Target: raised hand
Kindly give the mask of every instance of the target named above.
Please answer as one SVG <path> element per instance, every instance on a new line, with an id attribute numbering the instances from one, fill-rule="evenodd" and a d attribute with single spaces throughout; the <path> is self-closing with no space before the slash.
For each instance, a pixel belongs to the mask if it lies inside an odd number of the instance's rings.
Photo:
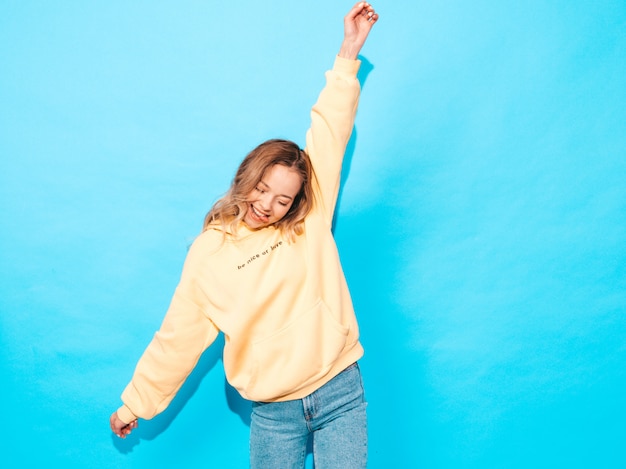
<path id="1" fill-rule="evenodd" d="M 338 55 L 344 58 L 351 59 L 356 59 L 373 26 L 378 20 L 379 16 L 368 2 L 358 2 L 353 7 L 344 18 L 344 39 Z"/>

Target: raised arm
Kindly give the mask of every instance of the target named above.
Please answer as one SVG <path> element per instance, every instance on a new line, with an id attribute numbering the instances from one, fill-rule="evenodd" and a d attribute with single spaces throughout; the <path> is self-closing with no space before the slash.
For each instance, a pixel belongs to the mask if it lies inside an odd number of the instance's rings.
<path id="1" fill-rule="evenodd" d="M 316 208 L 322 213 L 327 224 L 331 225 L 339 188 L 342 163 L 345 151 L 353 129 L 360 91 L 360 85 L 356 76 L 360 63 L 357 57 L 373 26 L 378 19 L 378 15 L 369 3 L 359 1 L 344 18 L 344 38 L 332 69 L 326 73 L 326 84 L 311 111 L 311 125 L 306 137 L 306 150 L 312 162 L 317 182 L 316 197 L 320 203 Z"/>

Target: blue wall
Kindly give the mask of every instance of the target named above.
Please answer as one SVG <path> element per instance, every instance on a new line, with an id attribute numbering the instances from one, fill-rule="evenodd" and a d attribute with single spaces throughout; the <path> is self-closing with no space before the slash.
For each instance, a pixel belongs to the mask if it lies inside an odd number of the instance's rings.
<path id="1" fill-rule="evenodd" d="M 382 17 L 364 51 L 362 103 L 348 157 L 335 232 L 360 319 L 366 354 L 362 362 L 370 408 L 371 467 L 441 468 L 626 467 L 626 398 L 626 5 L 622 0 L 517 2 L 475 1 L 428 2 L 401 0 L 375 4 Z M 112 436 L 107 423 L 138 358 L 160 322 L 176 284 L 188 245 L 199 231 L 204 213 L 226 188 L 243 154 L 267 137 L 287 137 L 303 143 L 309 112 L 342 38 L 342 18 L 352 2 L 120 2 L 3 1 L 0 6 L 0 321 L 3 418 L 0 435 L 5 457 L 18 458 L 22 466 L 60 464 L 70 467 L 199 467 L 247 467 L 248 405 L 225 384 L 219 346 L 209 350 L 170 408 L 123 441 Z"/>

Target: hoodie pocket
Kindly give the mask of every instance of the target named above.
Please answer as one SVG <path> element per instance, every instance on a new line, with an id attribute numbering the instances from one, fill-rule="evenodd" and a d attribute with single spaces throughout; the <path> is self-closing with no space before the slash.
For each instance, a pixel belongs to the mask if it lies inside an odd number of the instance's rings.
<path id="1" fill-rule="evenodd" d="M 330 369 L 345 347 L 349 329 L 335 320 L 325 303 L 320 299 L 313 308 L 295 318 L 292 322 L 269 336 L 253 343 L 253 369 L 247 392 L 249 398 L 256 401 L 273 400 L 294 392 L 322 378 Z"/>

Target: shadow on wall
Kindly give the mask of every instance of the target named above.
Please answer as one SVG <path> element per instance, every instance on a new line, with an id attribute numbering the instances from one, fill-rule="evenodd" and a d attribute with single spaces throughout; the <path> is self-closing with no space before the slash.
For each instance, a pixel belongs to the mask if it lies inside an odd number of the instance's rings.
<path id="1" fill-rule="evenodd" d="M 336 214 L 339 213 L 343 190 L 345 183 L 348 178 L 356 146 L 357 134 L 356 126 L 353 130 L 351 137 L 347 145 L 342 167 L 341 180 L 337 203 L 335 213 L 335 217 L 333 220 L 333 231 L 336 229 Z M 361 89 L 363 89 L 367 78 L 374 67 L 365 57 L 359 55 L 359 60 L 361 60 L 361 66 L 357 75 L 358 78 L 361 84 Z"/>
<path id="2" fill-rule="evenodd" d="M 196 366 L 166 410 L 152 419 L 148 420 L 142 420 L 140 425 L 124 440 L 111 433 L 111 438 L 116 449 L 121 453 L 125 454 L 129 453 L 143 440 L 153 440 L 166 430 L 198 389 L 203 379 L 215 366 L 221 360 L 224 343 L 223 335 L 221 333 L 216 340 L 202 355 Z M 239 416 L 244 424 L 249 427 L 250 423 L 251 404 L 240 396 L 238 392 L 224 379 L 224 385 L 227 403 L 231 411 Z"/>

